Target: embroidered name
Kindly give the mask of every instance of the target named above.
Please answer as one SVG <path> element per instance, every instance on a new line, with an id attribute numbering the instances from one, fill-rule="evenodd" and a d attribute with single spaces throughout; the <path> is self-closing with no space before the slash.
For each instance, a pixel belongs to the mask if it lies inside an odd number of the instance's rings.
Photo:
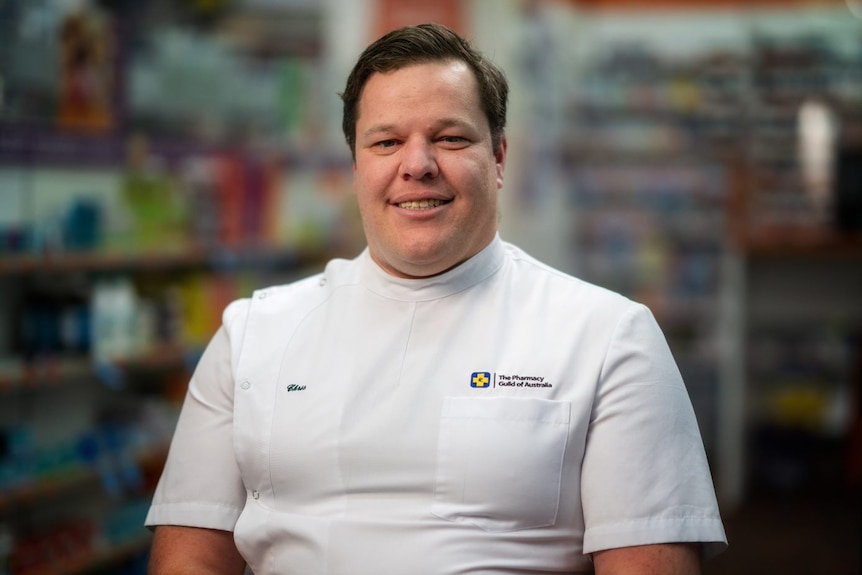
<path id="1" fill-rule="evenodd" d="M 306 385 L 289 384 L 286 388 L 288 392 L 298 391 L 302 391 L 306 389 Z"/>

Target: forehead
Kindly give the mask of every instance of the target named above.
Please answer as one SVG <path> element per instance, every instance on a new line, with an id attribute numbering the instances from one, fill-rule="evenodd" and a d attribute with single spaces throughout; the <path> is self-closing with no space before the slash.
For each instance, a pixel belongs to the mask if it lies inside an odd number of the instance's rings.
<path id="1" fill-rule="evenodd" d="M 375 72 L 367 80 L 362 90 L 358 104 L 358 117 L 362 119 L 363 111 L 382 111 L 422 102 L 424 107 L 436 103 L 444 104 L 449 106 L 456 105 L 467 108 L 479 108 L 479 91 L 478 82 L 471 68 L 465 63 L 459 60 L 448 60 L 413 64 L 386 72 Z M 417 108 L 414 112 L 420 112 L 425 108 Z"/>

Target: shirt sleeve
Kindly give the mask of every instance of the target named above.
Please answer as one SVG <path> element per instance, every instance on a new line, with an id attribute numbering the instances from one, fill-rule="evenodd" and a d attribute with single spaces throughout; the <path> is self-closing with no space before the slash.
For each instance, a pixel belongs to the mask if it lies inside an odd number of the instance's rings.
<path id="1" fill-rule="evenodd" d="M 726 537 L 720 517 L 709 467 L 694 412 L 683 381 L 663 335 L 649 310 L 641 305 L 636 305 L 621 317 L 610 343 L 598 385 L 582 468 L 582 496 L 585 524 L 584 553 L 625 546 L 677 542 L 704 542 L 704 555 L 711 556 L 726 548 Z"/>
<path id="2" fill-rule="evenodd" d="M 191 378 L 163 472 L 156 489 L 145 523 L 149 527 L 166 524 L 208 528 L 232 531 L 245 503 L 245 492 L 234 453 L 233 434 L 233 407 L 234 397 L 230 342 L 225 327 L 221 327 L 208 344 Z"/>

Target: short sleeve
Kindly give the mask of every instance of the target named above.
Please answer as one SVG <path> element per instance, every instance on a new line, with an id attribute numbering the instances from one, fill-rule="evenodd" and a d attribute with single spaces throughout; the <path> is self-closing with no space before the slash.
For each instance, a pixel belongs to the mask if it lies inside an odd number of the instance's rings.
<path id="1" fill-rule="evenodd" d="M 233 448 L 233 405 L 234 397 L 230 341 L 225 327 L 221 327 L 207 346 L 191 378 L 165 466 L 145 522 L 150 527 L 163 524 L 191 526 L 232 531 L 245 503 L 245 494 Z"/>
<path id="2" fill-rule="evenodd" d="M 716 554 L 726 547 L 726 537 L 720 517 L 709 467 L 693 409 L 681 376 L 663 335 L 649 310 L 642 305 L 636 305 L 622 316 L 611 340 L 603 366 L 596 394 L 582 467 L 582 496 L 585 524 L 584 553 L 626 546 L 675 542 L 703 542 L 706 557 Z"/>

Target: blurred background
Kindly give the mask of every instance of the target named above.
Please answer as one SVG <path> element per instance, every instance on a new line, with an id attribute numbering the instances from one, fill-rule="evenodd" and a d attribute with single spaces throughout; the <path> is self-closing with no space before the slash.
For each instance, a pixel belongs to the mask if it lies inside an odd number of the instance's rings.
<path id="1" fill-rule="evenodd" d="M 328 258 L 357 254 L 365 246 L 350 189 L 350 157 L 342 136 L 339 91 L 357 55 L 374 37 L 402 25 L 436 20 L 460 31 L 506 70 L 512 86 L 507 176 L 502 195 L 501 234 L 544 261 L 649 305 L 667 334 L 697 412 L 731 546 L 705 569 L 706 574 L 852 575 L 860 573 L 862 287 L 862 2 L 849 1 L 421 0 L 0 0 L 0 574 L 144 574 L 150 534 L 141 526 L 191 370 L 229 300 L 319 270 Z"/>

